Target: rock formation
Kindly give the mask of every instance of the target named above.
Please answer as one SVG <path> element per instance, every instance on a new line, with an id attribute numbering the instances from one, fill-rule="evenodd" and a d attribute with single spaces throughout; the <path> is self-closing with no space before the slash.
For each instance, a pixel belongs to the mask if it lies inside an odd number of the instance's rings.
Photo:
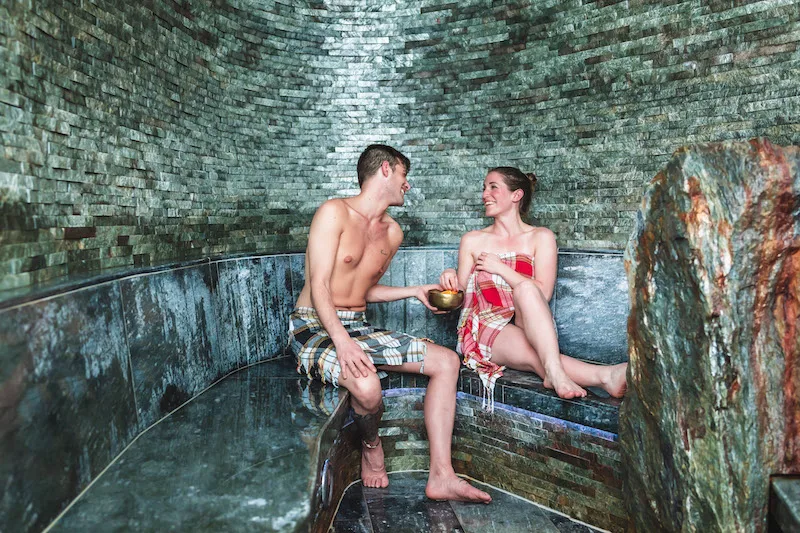
<path id="1" fill-rule="evenodd" d="M 638 531 L 766 531 L 769 478 L 772 474 L 800 472 L 800 245 L 800 147 L 779 148 L 764 139 L 689 147 L 681 149 L 648 186 L 626 254 L 631 310 L 628 323 L 629 345 L 629 391 L 620 413 L 620 439 L 623 457 L 626 502 Z"/>

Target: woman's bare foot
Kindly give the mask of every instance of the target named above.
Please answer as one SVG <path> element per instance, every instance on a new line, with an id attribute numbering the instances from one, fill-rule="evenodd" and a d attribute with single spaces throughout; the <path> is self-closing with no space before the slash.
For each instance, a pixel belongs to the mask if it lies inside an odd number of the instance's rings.
<path id="1" fill-rule="evenodd" d="M 371 443 L 372 448 L 367 446 L 366 443 L 362 443 L 361 477 L 363 486 L 374 488 L 384 488 L 388 486 L 388 476 L 385 468 L 384 459 L 384 454 L 379 437 L 376 444 Z"/>
<path id="2" fill-rule="evenodd" d="M 587 393 L 586 390 L 579 386 L 567 376 L 563 369 L 549 369 L 545 368 L 544 386 L 548 388 L 554 389 L 558 396 L 562 398 L 569 399 L 579 397 L 585 397 Z"/>
<path id="3" fill-rule="evenodd" d="M 442 501 L 446 500 L 482 503 L 491 503 L 491 496 L 485 492 L 472 486 L 465 480 L 453 474 L 445 476 L 434 477 L 433 473 L 429 477 L 425 492 L 427 497 L 434 500 Z"/>
<path id="4" fill-rule="evenodd" d="M 609 367 L 603 378 L 601 387 L 613 397 L 618 398 L 622 398 L 627 390 L 627 382 L 626 377 L 627 363 L 622 363 Z"/>

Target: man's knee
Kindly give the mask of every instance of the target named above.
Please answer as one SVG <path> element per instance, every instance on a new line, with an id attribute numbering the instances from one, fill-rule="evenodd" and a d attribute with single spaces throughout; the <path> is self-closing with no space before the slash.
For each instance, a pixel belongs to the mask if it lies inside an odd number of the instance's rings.
<path id="1" fill-rule="evenodd" d="M 426 368 L 433 367 L 434 371 L 450 375 L 458 375 L 461 364 L 460 357 L 453 351 L 438 345 L 433 345 L 429 344 L 426 359 Z"/>
<path id="2" fill-rule="evenodd" d="M 382 401 L 382 391 L 380 381 L 376 373 L 368 375 L 370 376 L 357 378 L 350 376 L 346 383 L 341 382 L 339 383 L 345 386 L 360 406 L 364 408 L 367 412 L 373 412 L 380 408 Z"/>

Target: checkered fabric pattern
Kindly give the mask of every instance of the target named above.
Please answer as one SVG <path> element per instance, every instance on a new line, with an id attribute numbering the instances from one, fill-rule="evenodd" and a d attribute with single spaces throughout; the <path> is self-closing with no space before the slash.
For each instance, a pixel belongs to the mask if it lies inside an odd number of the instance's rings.
<path id="1" fill-rule="evenodd" d="M 298 307 L 290 314 L 289 337 L 290 347 L 297 358 L 298 372 L 305 373 L 310 379 L 317 377 L 338 387 L 338 380 L 341 370 L 333 342 L 328 335 L 314 309 L 310 307 Z M 364 351 L 376 366 L 386 365 L 394 366 L 406 363 L 421 362 L 420 373 L 424 371 L 424 359 L 428 348 L 423 340 L 403 333 L 380 329 L 368 324 L 364 311 L 345 311 L 337 310 L 337 315 L 350 336 Z M 378 376 L 382 378 L 388 375 L 385 371 L 379 371 Z"/>
<path id="2" fill-rule="evenodd" d="M 496 380 L 501 377 L 504 367 L 491 362 L 492 346 L 498 334 L 513 318 L 515 310 L 511 287 L 501 276 L 483 271 L 477 271 L 474 267 L 469 277 L 465 297 L 465 304 L 459 319 L 457 352 L 462 355 L 464 364 L 477 372 L 484 386 L 484 408 L 491 411 L 493 407 L 493 393 Z M 534 278 L 533 256 L 508 252 L 499 254 L 501 261 L 523 275 Z"/>

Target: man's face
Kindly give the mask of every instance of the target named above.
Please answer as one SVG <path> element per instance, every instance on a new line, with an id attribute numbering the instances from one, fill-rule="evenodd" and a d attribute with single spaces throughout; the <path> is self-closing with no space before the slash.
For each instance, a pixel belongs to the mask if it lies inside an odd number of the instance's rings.
<path id="1" fill-rule="evenodd" d="M 388 184 L 390 191 L 390 205 L 397 206 L 402 206 L 404 203 L 404 199 L 406 192 L 410 189 L 410 185 L 407 180 L 407 171 L 404 165 L 399 161 L 395 163 L 393 170 L 391 166 L 389 166 L 390 173 L 388 177 Z"/>

